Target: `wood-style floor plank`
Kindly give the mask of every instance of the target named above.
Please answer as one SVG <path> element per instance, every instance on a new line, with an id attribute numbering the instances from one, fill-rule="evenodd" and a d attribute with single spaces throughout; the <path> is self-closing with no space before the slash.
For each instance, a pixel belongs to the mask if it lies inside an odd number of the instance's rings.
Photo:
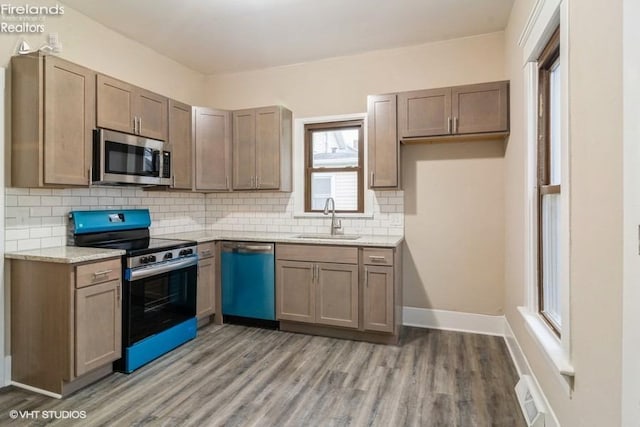
<path id="1" fill-rule="evenodd" d="M 53 399 L 13 387 L 0 389 L 0 425 L 8 425 L 157 426 L 424 426 L 450 427 L 501 426 L 516 427 L 525 425 L 513 391 L 517 377 L 503 339 L 489 336 L 412 328 L 404 328 L 399 346 L 387 346 L 232 325 L 212 326 L 201 329 L 196 339 L 129 375 L 116 373 L 62 400 Z M 26 411 L 86 411 L 86 418 L 78 420 L 44 418 L 11 421 L 8 414 L 11 409 Z"/>

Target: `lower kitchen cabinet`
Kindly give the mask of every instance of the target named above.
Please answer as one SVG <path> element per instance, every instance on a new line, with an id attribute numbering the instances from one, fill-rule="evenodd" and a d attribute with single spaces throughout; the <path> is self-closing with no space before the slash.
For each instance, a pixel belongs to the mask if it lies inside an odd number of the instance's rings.
<path id="1" fill-rule="evenodd" d="M 316 319 L 315 312 L 315 264 L 308 262 L 278 260 L 276 264 L 276 288 L 277 302 L 276 315 L 278 319 L 309 323 L 315 323 Z"/>
<path id="2" fill-rule="evenodd" d="M 350 328 L 358 328 L 358 265 L 320 263 L 316 265 L 317 272 L 316 285 L 316 323 L 325 325 L 338 326 Z"/>
<path id="3" fill-rule="evenodd" d="M 94 369 L 120 358 L 122 341 L 121 336 L 121 289 L 120 280 L 115 280 L 105 283 L 76 289 L 76 307 L 75 314 L 76 336 L 76 354 L 75 369 L 77 376 L 82 375 Z"/>
<path id="4" fill-rule="evenodd" d="M 367 248 L 315 245 L 277 244 L 276 249 L 276 315 L 282 330 L 388 343 L 397 342 L 402 321 L 401 304 L 402 300 L 400 271 L 401 265 L 401 248 Z"/>
<path id="5" fill-rule="evenodd" d="M 363 302 L 363 325 L 364 329 L 372 331 L 389 332 L 393 332 L 394 325 L 393 322 L 393 295 L 394 281 L 393 277 L 394 271 L 394 267 L 370 266 L 364 266 L 364 273 Z"/>
<path id="6" fill-rule="evenodd" d="M 70 264 L 21 260 L 11 260 L 11 334 L 12 380 L 17 383 L 61 396 L 66 395 L 112 372 L 112 362 L 121 357 L 122 316 L 121 291 L 121 259 L 117 257 L 103 261 L 80 264 Z"/>
<path id="7" fill-rule="evenodd" d="M 215 313 L 216 277 L 215 250 L 215 244 L 211 242 L 198 245 L 198 253 L 199 257 L 198 268 L 197 291 L 196 312 L 196 316 L 199 321 Z"/>

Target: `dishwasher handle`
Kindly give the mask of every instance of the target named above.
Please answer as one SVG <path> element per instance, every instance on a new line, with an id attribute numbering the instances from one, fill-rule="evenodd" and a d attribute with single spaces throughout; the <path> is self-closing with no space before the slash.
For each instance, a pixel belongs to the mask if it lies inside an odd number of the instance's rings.
<path id="1" fill-rule="evenodd" d="M 222 252 L 248 253 L 273 253 L 274 249 L 274 244 L 256 243 L 234 242 L 224 242 L 222 246 Z"/>

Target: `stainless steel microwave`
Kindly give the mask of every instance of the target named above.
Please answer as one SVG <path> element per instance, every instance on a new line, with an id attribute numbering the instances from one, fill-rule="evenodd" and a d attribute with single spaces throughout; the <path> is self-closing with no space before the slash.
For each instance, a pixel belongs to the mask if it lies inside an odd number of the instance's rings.
<path id="1" fill-rule="evenodd" d="M 94 184 L 119 185 L 171 185 L 171 152 L 168 144 L 162 141 L 142 137 L 104 129 L 98 129 L 94 131 L 92 180 Z"/>

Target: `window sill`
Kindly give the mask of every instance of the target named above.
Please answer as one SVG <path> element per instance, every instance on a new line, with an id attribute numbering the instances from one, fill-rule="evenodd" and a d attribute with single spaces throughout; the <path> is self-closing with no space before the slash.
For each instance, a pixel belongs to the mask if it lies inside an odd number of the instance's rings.
<path id="1" fill-rule="evenodd" d="M 571 378 L 575 376 L 575 370 L 568 357 L 563 350 L 560 340 L 551 332 L 549 328 L 539 316 L 538 314 L 525 307 L 519 306 L 518 310 L 524 319 L 528 331 L 534 338 L 539 346 L 543 351 L 547 358 L 562 376 Z"/>
<path id="2" fill-rule="evenodd" d="M 373 213 L 336 213 L 336 218 L 343 219 L 373 219 L 374 217 Z M 294 218 L 330 218 L 330 215 L 328 216 L 320 212 L 298 212 L 293 215 Z"/>

